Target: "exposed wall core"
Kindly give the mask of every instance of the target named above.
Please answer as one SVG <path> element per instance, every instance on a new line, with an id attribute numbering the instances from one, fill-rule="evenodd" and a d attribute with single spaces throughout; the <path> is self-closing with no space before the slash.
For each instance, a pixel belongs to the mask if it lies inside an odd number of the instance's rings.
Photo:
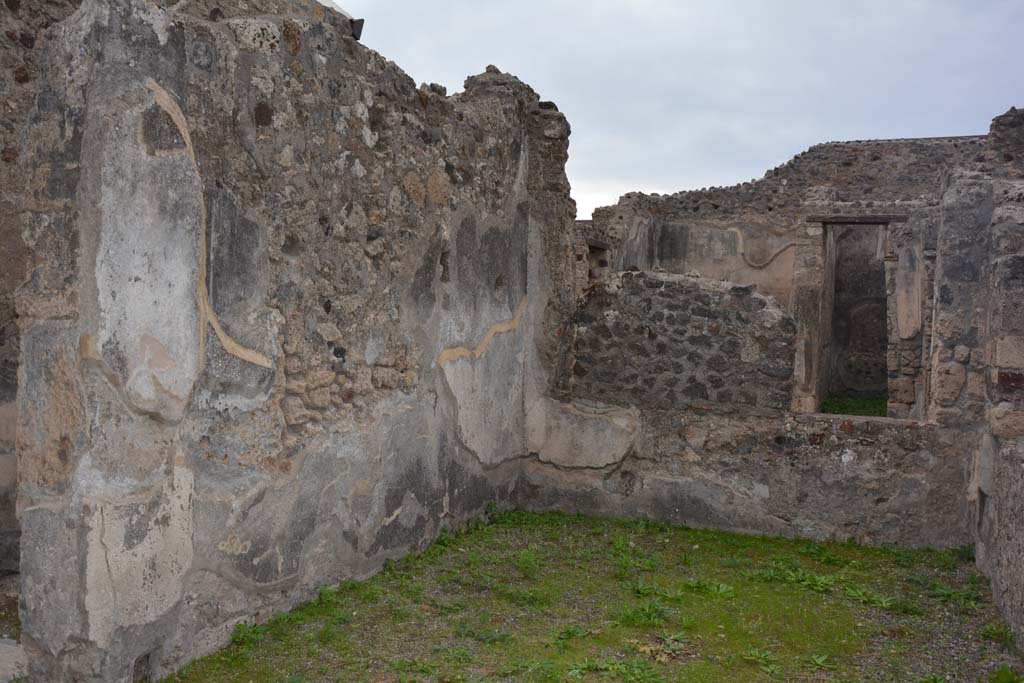
<path id="1" fill-rule="evenodd" d="M 0 307 L 0 573 L 17 571 L 19 559 L 19 525 L 16 515 L 16 436 L 17 411 L 15 398 L 18 381 L 19 335 L 15 291 L 32 271 L 32 257 L 22 237 L 23 213 L 33 209 L 32 202 L 25 200 L 30 187 L 27 183 L 29 176 L 23 172 L 25 127 L 29 122 L 39 84 L 45 32 L 71 14 L 80 5 L 79 0 L 51 0 L 46 2 L 7 2 L 0 11 L 0 158 Z"/>

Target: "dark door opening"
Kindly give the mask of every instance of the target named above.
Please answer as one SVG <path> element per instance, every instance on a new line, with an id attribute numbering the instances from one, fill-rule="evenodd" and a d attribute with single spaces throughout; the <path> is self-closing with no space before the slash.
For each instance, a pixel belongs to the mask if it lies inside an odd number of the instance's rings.
<path id="1" fill-rule="evenodd" d="M 834 231 L 834 295 L 831 324 L 831 336 L 827 358 L 828 383 L 821 411 L 842 414 L 887 416 L 887 362 L 888 330 L 886 280 L 884 258 L 885 225 L 835 225 L 828 228 Z"/>
<path id="2" fill-rule="evenodd" d="M 608 249 L 602 245 L 592 244 L 588 244 L 588 280 L 591 282 L 601 281 L 606 280 L 610 271 L 610 267 Z"/>

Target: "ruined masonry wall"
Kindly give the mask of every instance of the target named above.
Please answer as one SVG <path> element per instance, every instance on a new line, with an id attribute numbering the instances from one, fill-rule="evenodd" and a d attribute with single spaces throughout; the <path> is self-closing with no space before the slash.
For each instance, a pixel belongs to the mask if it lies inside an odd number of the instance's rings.
<path id="1" fill-rule="evenodd" d="M 1001 605 L 1019 635 L 1024 634 L 1024 512 L 1024 381 L 1023 258 L 1024 116 L 1011 110 L 986 137 L 819 145 L 755 184 L 663 197 L 630 194 L 577 233 L 565 169 L 570 128 L 554 105 L 492 66 L 450 97 L 438 86 L 417 87 L 398 67 L 351 39 L 347 21 L 312 0 L 197 1 L 165 7 L 141 0 L 84 0 L 79 9 L 53 2 L 52 24 L 13 70 L 19 114 L 4 119 L 3 194 L 2 235 L 25 263 L 17 300 L 19 357 L 16 433 L 24 637 L 33 680 L 84 683 L 155 679 L 226 642 L 234 625 L 290 608 L 341 578 L 366 576 L 494 503 L 638 517 L 735 530 L 909 545 L 960 546 L 974 536 Z M 829 232 L 803 222 L 808 213 L 908 213 L 909 222 L 890 228 L 886 259 L 890 323 L 902 330 L 886 364 L 903 381 L 900 411 L 932 422 L 788 414 L 786 406 L 811 411 L 831 322 L 822 319 Z M 593 289 L 586 281 L 586 239 L 608 245 L 614 263 L 675 271 L 615 276 Z M 3 88 L 13 58 L 5 47 Z M 575 321 L 576 302 L 591 293 Z"/>
<path id="2" fill-rule="evenodd" d="M 1000 176 L 992 180 L 980 196 L 985 198 L 983 217 L 987 218 L 991 259 L 987 272 L 979 274 L 976 286 L 985 288 L 987 340 L 983 352 L 988 366 L 985 376 L 987 395 L 984 432 L 975 448 L 975 474 L 971 493 L 974 506 L 979 565 L 992 579 L 994 596 L 1020 643 L 1024 643 L 1024 527 L 1024 304 L 1024 194 L 1024 110 L 1012 110 L 992 121 L 991 144 L 1003 166 Z M 970 180 L 964 178 L 950 182 L 950 196 L 965 196 L 961 185 Z M 969 374 L 959 400 L 973 400 Z M 960 296 L 960 291 L 939 292 L 940 300 Z M 941 356 L 949 353 L 947 343 L 938 352 Z M 957 354 L 954 346 L 953 362 Z"/>
<path id="3" fill-rule="evenodd" d="M 997 162 L 983 137 L 841 142 L 817 145 L 753 182 L 668 195 L 625 194 L 616 205 L 595 210 L 593 231 L 609 235 L 614 269 L 657 267 L 673 273 L 698 272 L 701 276 L 755 286 L 760 293 L 772 296 L 797 322 L 793 409 L 802 412 L 816 411 L 828 378 L 829 322 L 820 305 L 827 266 L 824 257 L 828 231 L 805 221 L 811 215 L 889 214 L 907 216 L 908 222 L 890 225 L 889 251 L 899 261 L 892 278 L 893 318 L 908 321 L 890 350 L 889 371 L 898 380 L 892 391 L 900 399 L 891 405 L 892 417 L 925 418 L 924 392 L 927 370 L 927 322 L 931 317 L 927 286 L 914 286 L 932 275 L 944 169 L 956 166 L 984 169 Z M 903 311 L 896 311 L 897 298 Z"/>
<path id="4" fill-rule="evenodd" d="M 590 514 L 651 518 L 690 526 L 821 539 L 851 539 L 862 543 L 910 546 L 956 547 L 970 542 L 970 517 L 964 498 L 971 463 L 964 456 L 977 436 L 907 421 L 820 415 L 777 414 L 772 416 L 681 410 L 641 410 L 582 401 L 563 403 L 557 410 L 584 455 L 574 460 L 562 456 L 563 437 L 552 429 L 533 460 L 524 462 L 518 500 L 522 507 L 535 510 L 565 510 Z"/>
<path id="5" fill-rule="evenodd" d="M 26 0 L 6 0 L 0 11 L 0 261 L 3 265 L 0 275 L 0 574 L 17 571 L 19 558 L 19 527 L 16 517 L 16 451 L 15 447 L 17 370 L 19 347 L 19 337 L 15 303 L 15 290 L 25 278 L 29 255 L 21 236 L 21 211 L 25 176 L 19 170 L 23 128 L 34 102 L 39 81 L 41 43 L 46 29 L 67 17 L 78 5 L 77 0 L 49 0 L 33 2 Z"/>
<path id="6" fill-rule="evenodd" d="M 675 275 L 629 272 L 621 274 L 618 282 L 594 291 L 578 314 L 571 391 L 572 397 L 672 411 L 689 405 L 720 410 L 784 410 L 789 408 L 795 324 L 773 301 L 746 288 L 716 281 Z"/>
<path id="7" fill-rule="evenodd" d="M 887 364 L 891 416 L 910 416 L 927 423 L 801 416 L 788 418 L 785 429 L 748 420 L 730 425 L 731 416 L 645 409 L 622 395 L 603 405 L 581 397 L 549 408 L 552 427 L 538 443 L 538 458 L 526 465 L 526 505 L 546 510 L 566 503 L 578 510 L 616 514 L 643 514 L 703 525 L 765 532 L 857 538 L 871 542 L 955 544 L 974 538 L 980 565 L 992 579 L 995 597 L 1019 639 L 1024 638 L 1024 507 L 1024 307 L 1024 112 L 1013 109 L 994 120 L 988 138 L 888 141 L 818 146 L 755 183 L 668 196 L 626 195 L 617 206 L 599 210 L 589 231 L 619 235 L 611 249 L 620 266 L 661 267 L 678 273 L 702 263 L 703 275 L 720 273 L 788 301 L 797 326 L 794 409 L 805 412 L 815 407 L 810 398 L 825 378 L 815 369 L 828 334 L 829 246 L 835 231 L 801 223 L 805 215 L 897 214 L 909 219 L 889 226 L 884 247 L 889 336 Z M 558 426 L 572 425 L 575 445 L 589 447 L 585 468 L 564 457 L 566 438 L 559 438 Z M 744 269 L 756 242 L 768 243 L 760 276 Z M 827 491 L 842 520 L 813 503 L 820 491 Z M 861 453 L 841 435 L 854 435 L 873 450 Z M 822 443 L 830 445 L 807 461 L 800 460 Z M 784 275 L 782 280 L 771 277 L 773 267 Z M 714 425 L 714 438 L 702 437 Z"/>
<path id="8" fill-rule="evenodd" d="M 983 135 L 978 137 L 839 142 L 816 145 L 757 180 L 733 186 L 681 192 L 671 195 L 625 194 L 616 205 L 595 210 L 593 230 L 611 236 L 617 269 L 658 267 L 681 274 L 693 268 L 706 277 L 729 280 L 741 284 L 756 284 L 762 293 L 773 295 L 788 310 L 794 305 L 803 246 L 818 246 L 818 233 L 804 219 L 814 214 L 913 214 L 939 204 L 942 168 L 977 163 L 988 158 Z"/>
<path id="9" fill-rule="evenodd" d="M 567 338 L 558 328 L 571 301 L 572 207 L 564 172 L 569 126 L 557 109 L 514 78 L 491 67 L 451 98 L 438 86 L 418 88 L 398 67 L 351 39 L 347 21 L 311 0 L 178 4 L 168 10 L 142 0 L 85 0 L 77 13 L 45 34 L 37 100 L 19 151 L 19 171 L 28 179 L 20 227 L 32 259 L 17 301 L 21 337 L 17 430 L 24 640 L 33 680 L 107 683 L 158 678 L 225 643 L 235 625 L 291 608 L 340 578 L 364 576 L 435 539 L 440 528 L 479 514 L 487 503 L 510 504 L 518 460 L 527 453 L 525 405 L 563 371 Z"/>
<path id="10" fill-rule="evenodd" d="M 683 524 L 756 533 L 853 540 L 873 544 L 957 546 L 970 540 L 969 510 L 965 497 L 971 461 L 965 457 L 977 435 L 909 421 L 790 414 L 789 378 L 793 372 L 794 321 L 772 299 L 731 283 L 663 273 L 626 272 L 593 289 L 576 316 L 573 372 L 560 401 L 549 399 L 530 431 L 530 449 L 537 457 L 523 462 L 516 502 L 524 508 L 659 519 Z"/>

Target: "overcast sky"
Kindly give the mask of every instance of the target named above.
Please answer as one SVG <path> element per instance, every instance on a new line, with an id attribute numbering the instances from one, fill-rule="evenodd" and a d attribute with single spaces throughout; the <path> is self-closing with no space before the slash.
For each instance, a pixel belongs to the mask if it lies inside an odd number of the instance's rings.
<path id="1" fill-rule="evenodd" d="M 665 193 L 751 180 L 819 141 L 979 134 L 987 131 L 990 119 L 1013 105 L 1024 106 L 1024 0 L 632 0 L 624 3 L 601 0 L 338 0 L 350 14 L 367 19 L 362 42 L 397 63 L 418 82 L 440 82 L 452 93 L 462 90 L 464 79 L 492 64 L 521 78 L 566 114 L 572 126 L 568 172 L 581 219 L 630 190 Z"/>

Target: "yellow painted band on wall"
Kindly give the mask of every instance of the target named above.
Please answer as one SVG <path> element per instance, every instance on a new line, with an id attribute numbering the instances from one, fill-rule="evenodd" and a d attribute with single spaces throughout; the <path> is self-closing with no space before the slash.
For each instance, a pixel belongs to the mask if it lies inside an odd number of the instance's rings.
<path id="1" fill-rule="evenodd" d="M 207 214 L 204 194 L 200 193 L 201 222 L 200 243 L 201 259 L 196 294 L 196 300 L 200 315 L 200 368 L 205 361 L 206 323 L 210 324 L 226 352 L 252 364 L 269 369 L 273 367 L 273 362 L 268 356 L 243 346 L 230 337 L 222 327 L 217 316 L 210 303 L 206 282 L 207 247 L 206 242 Z M 197 175 L 199 170 L 185 116 L 172 96 L 152 79 L 147 79 L 145 86 L 153 95 L 155 101 L 173 120 L 184 142 Z"/>
<path id="2" fill-rule="evenodd" d="M 520 323 L 527 304 L 527 297 L 524 296 L 518 306 L 514 318 L 499 322 L 491 326 L 481 342 L 472 350 L 463 346 L 446 349 L 442 351 L 438 358 L 439 365 L 443 367 L 447 363 L 457 361 L 464 358 L 477 359 L 484 355 L 494 338 L 498 335 L 516 330 Z"/>

